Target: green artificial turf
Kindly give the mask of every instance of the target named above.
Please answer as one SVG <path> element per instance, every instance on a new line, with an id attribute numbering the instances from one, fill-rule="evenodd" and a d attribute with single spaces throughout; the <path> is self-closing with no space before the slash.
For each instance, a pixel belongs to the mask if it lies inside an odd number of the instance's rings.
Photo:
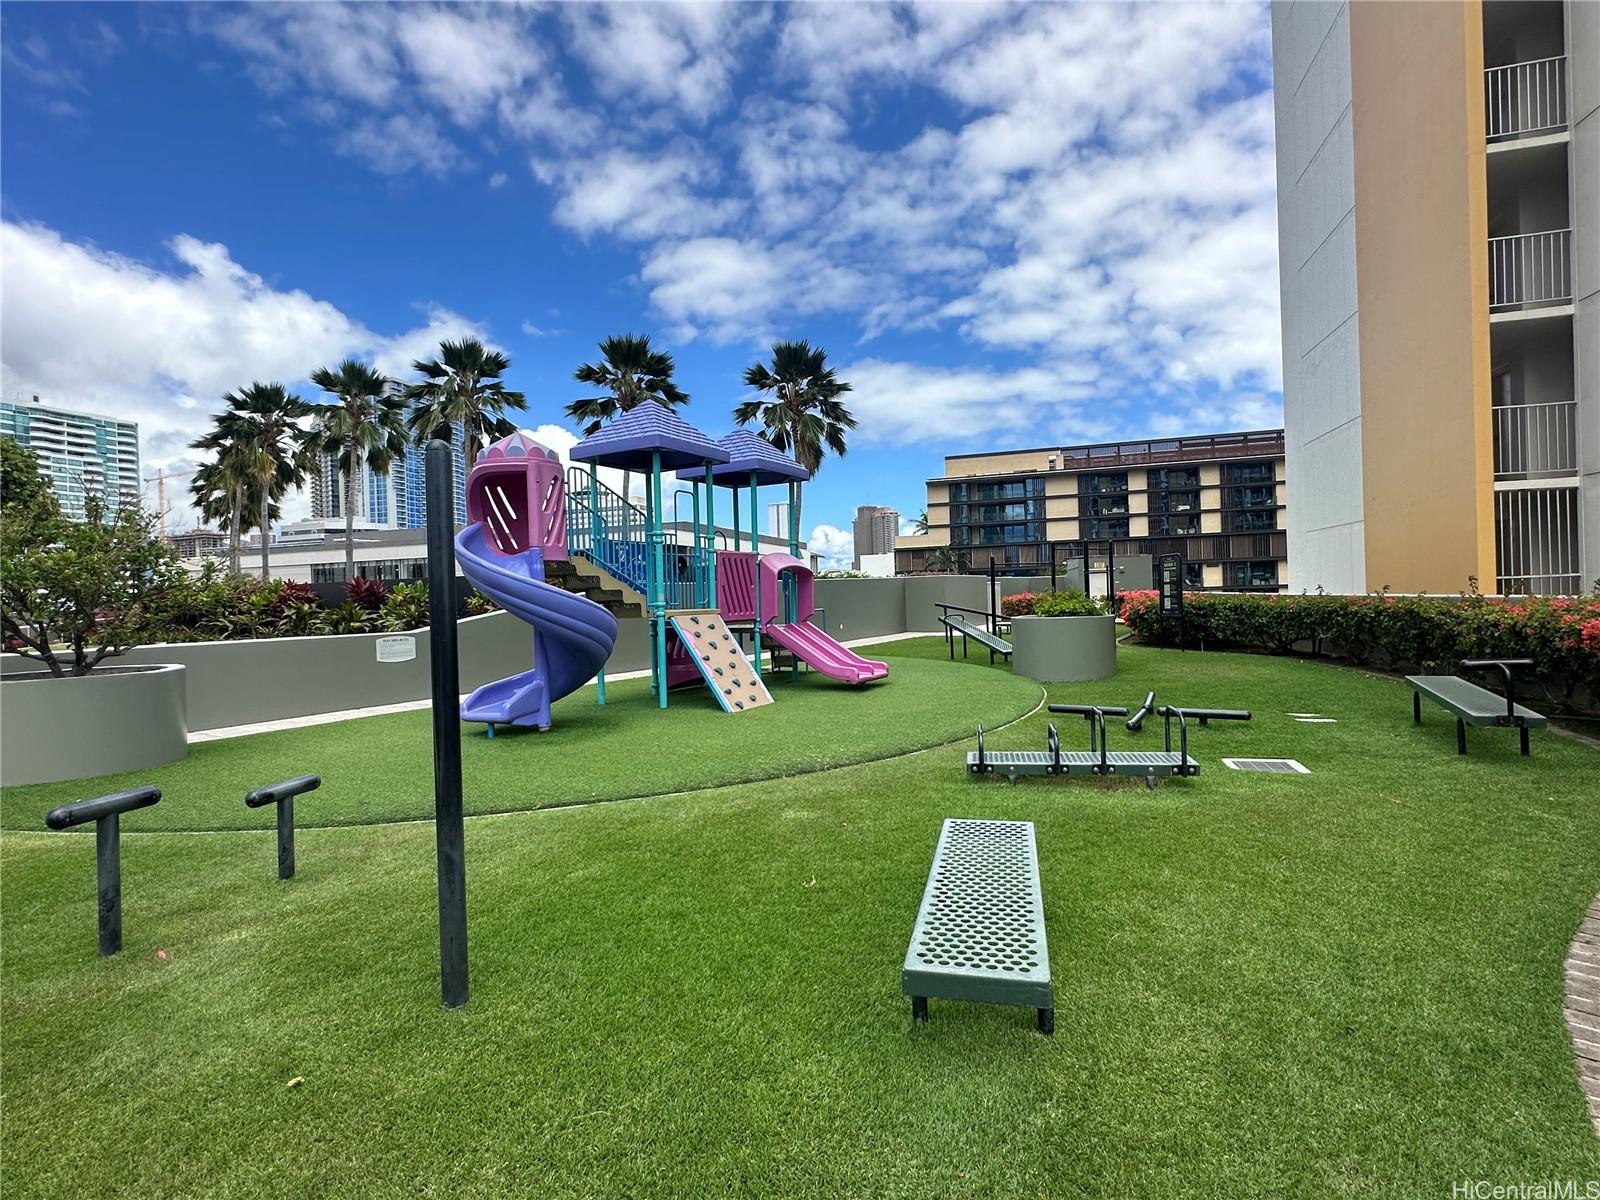
<path id="1" fill-rule="evenodd" d="M 1454 1182 L 1600 1178 L 1600 1145 L 1587 1121 L 1560 1015 L 1564 948 L 1600 879 L 1600 753 L 1536 732 L 1531 759 L 1518 758 L 1514 733 L 1474 730 L 1465 760 L 1441 710 L 1412 727 L 1408 692 L 1395 680 L 1302 661 L 1123 648 L 1115 681 L 1049 688 L 1052 700 L 1134 703 L 1152 686 L 1164 702 L 1251 707 L 1255 721 L 1195 732 L 1200 778 L 1143 786 L 967 780 L 963 746 L 795 777 L 633 802 L 473 819 L 466 825 L 473 996 L 464 1010 L 439 1008 L 432 829 L 425 823 L 305 829 L 296 880 L 278 883 L 269 833 L 129 834 L 123 840 L 127 950 L 111 961 L 94 957 L 92 839 L 10 831 L 0 840 L 4 1193 L 13 1196 L 813 1196 L 1110 1197 L 1449 1196 Z M 913 1028 L 897 977 L 941 818 L 958 814 L 1035 821 L 1057 996 L 1055 1038 L 1038 1037 L 1027 1010 L 933 1002 L 931 1024 Z M 942 642 L 890 646 L 907 711 L 1011 679 L 1003 667 L 939 664 Z M 1227 754 L 1297 756 L 1311 776 L 1240 775 L 1219 767 Z M 1043 713 L 996 735 L 994 745 L 1043 746 Z M 1113 745 L 1156 745 L 1158 722 L 1137 739 L 1113 727 Z M 847 745 L 872 731 L 845 719 L 829 735 Z M 1084 745 L 1082 722 L 1055 717 L 1069 746 Z M 1325 712 L 1337 725 L 1296 724 L 1287 712 Z"/>
<path id="2" fill-rule="evenodd" d="M 797 774 L 885 757 L 966 737 L 978 723 L 1001 724 L 1031 712 L 1043 698 L 1040 684 L 1007 674 L 953 675 L 946 669 L 915 657 L 892 661 L 890 681 L 852 688 L 815 673 L 768 675 L 776 703 L 745 713 L 725 714 L 705 687 L 671 693 L 669 709 L 659 710 L 647 678 L 611 683 L 605 707 L 596 706 L 594 689 L 583 689 L 553 706 L 553 726 L 547 733 L 503 727 L 491 739 L 482 725 L 463 725 L 462 752 L 466 811 L 479 814 L 633 797 Z M 431 712 L 414 711 L 193 745 L 187 760 L 161 768 L 95 779 L 6 789 L 0 801 L 0 827 L 42 829 L 43 814 L 59 804 L 138 785 L 162 787 L 160 804 L 124 818 L 126 830 L 271 828 L 275 818 L 272 809 L 246 810 L 242 797 L 253 788 L 309 772 L 322 775 L 322 788 L 297 804 L 297 822 L 303 826 L 432 818 L 433 807 Z"/>

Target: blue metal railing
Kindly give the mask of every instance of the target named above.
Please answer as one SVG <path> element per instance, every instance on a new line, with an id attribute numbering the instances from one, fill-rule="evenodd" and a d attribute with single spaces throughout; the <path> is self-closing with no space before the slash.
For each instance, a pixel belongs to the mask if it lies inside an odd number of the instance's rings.
<path id="1" fill-rule="evenodd" d="M 567 478 L 567 525 L 569 554 L 582 555 L 643 595 L 647 592 L 648 541 L 646 512 L 606 485 L 592 480 L 587 469 L 571 466 Z M 662 547 L 666 604 L 673 609 L 696 607 L 695 567 L 696 548 L 668 543 Z"/>

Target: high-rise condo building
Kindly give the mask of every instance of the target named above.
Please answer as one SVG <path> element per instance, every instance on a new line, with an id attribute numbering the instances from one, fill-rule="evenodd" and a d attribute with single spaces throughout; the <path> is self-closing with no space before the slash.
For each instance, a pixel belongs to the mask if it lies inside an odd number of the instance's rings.
<path id="1" fill-rule="evenodd" d="M 1347 3 L 1300 0 L 1272 6 L 1291 591 L 1459 593 L 1470 586 L 1507 595 L 1586 592 L 1600 575 L 1600 4 L 1585 0 Z"/>
<path id="2" fill-rule="evenodd" d="M 41 475 L 51 480 L 54 493 L 66 514 L 81 521 L 85 513 L 86 496 L 98 495 L 109 510 L 126 500 L 138 500 L 141 494 L 140 460 L 137 424 L 131 421 L 45 405 L 36 395 L 29 400 L 0 400 L 0 434 L 11 437 L 38 457 Z"/>

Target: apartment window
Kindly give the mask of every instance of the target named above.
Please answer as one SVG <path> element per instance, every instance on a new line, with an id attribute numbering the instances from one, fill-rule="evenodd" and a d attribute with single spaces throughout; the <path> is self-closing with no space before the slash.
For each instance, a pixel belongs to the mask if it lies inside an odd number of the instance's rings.
<path id="1" fill-rule="evenodd" d="M 1127 517 L 1102 517 L 1082 520 L 1083 537 L 1092 540 L 1106 540 L 1129 537 L 1129 522 Z"/>
<path id="2" fill-rule="evenodd" d="M 1190 467 L 1178 468 L 1153 468 L 1147 472 L 1148 488 L 1153 491 L 1163 491 L 1195 489 L 1200 485 L 1198 468 Z"/>
<path id="3" fill-rule="evenodd" d="M 1223 464 L 1222 481 L 1227 486 L 1260 484 L 1275 482 L 1275 467 L 1272 461 L 1260 462 L 1232 463 Z"/>
<path id="4" fill-rule="evenodd" d="M 1152 513 L 1148 519 L 1149 535 L 1153 537 L 1162 536 L 1193 535 L 1201 532 L 1199 512 L 1180 512 L 1178 513 Z"/>
<path id="5" fill-rule="evenodd" d="M 1241 508 L 1230 511 L 1227 515 L 1226 532 L 1249 533 L 1275 530 L 1277 526 L 1277 515 L 1276 508 Z"/>
<path id="6" fill-rule="evenodd" d="M 1150 494 L 1150 512 L 1183 512 L 1198 511 L 1200 507 L 1200 494 L 1198 490 L 1185 491 L 1155 491 Z"/>
<path id="7" fill-rule="evenodd" d="M 1082 473 L 1078 477 L 1080 495 L 1101 495 L 1120 492 L 1125 494 L 1128 490 L 1128 475 L 1126 471 L 1114 472 Z"/>
<path id="8" fill-rule="evenodd" d="M 1096 494 L 1085 497 L 1081 502 L 1081 515 L 1090 517 L 1126 514 L 1129 510 L 1128 497 L 1126 493 L 1119 495 L 1104 495 Z"/>
<path id="9" fill-rule="evenodd" d="M 1041 475 L 1018 480 L 996 481 L 977 483 L 959 482 L 950 484 L 950 501 L 955 502 L 976 501 L 980 502 L 1021 500 L 1044 495 L 1044 480 Z"/>
<path id="10" fill-rule="evenodd" d="M 1270 588 L 1277 586 L 1277 562 L 1273 560 L 1257 560 L 1242 562 L 1229 562 L 1224 565 L 1224 582 L 1226 587 L 1233 589 Z"/>
<path id="11" fill-rule="evenodd" d="M 1042 498 L 1005 503 L 970 504 L 964 503 L 952 505 L 952 523 L 975 523 L 1035 520 L 1044 517 Z"/>
<path id="12" fill-rule="evenodd" d="M 1184 579 L 1184 588 L 1189 589 L 1199 589 L 1204 587 L 1204 564 L 1200 562 L 1193 562 L 1185 561 L 1183 565 Z"/>

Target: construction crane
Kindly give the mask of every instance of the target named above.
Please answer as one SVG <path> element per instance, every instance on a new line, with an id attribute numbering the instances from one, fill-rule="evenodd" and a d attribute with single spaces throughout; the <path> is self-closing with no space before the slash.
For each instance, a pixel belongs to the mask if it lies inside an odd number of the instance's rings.
<path id="1" fill-rule="evenodd" d="M 167 509 L 165 484 L 168 479 L 188 480 L 193 472 L 168 472 L 142 477 L 145 484 L 154 482 L 157 486 L 158 531 L 164 542 L 167 535 L 166 522 Z"/>

